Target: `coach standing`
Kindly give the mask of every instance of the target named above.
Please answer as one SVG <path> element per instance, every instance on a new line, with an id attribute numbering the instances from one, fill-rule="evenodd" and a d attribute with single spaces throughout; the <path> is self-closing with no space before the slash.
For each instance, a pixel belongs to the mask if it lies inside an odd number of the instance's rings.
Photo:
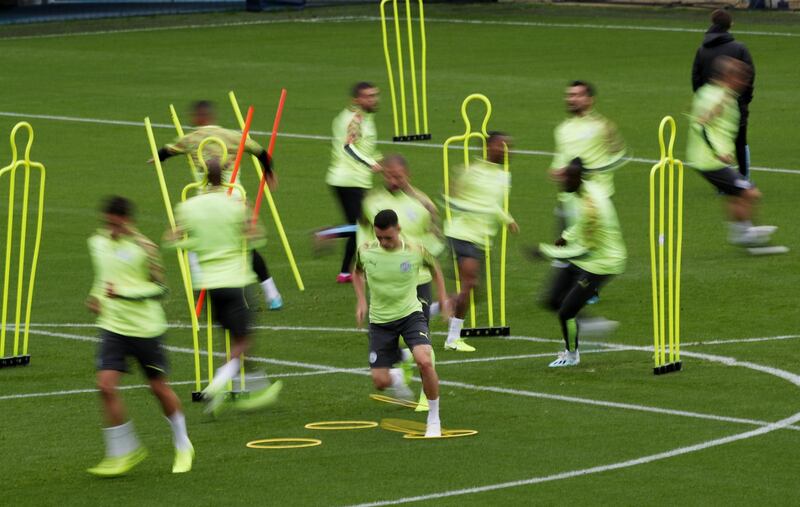
<path id="1" fill-rule="evenodd" d="M 746 63 L 752 71 L 749 84 L 738 97 L 738 105 L 740 113 L 740 124 L 738 134 L 735 141 L 737 162 L 739 171 L 745 178 L 749 179 L 750 159 L 750 152 L 747 143 L 747 127 L 749 112 L 749 105 L 752 100 L 755 77 L 755 68 L 749 51 L 743 43 L 735 41 L 729 30 L 733 22 L 731 14 L 723 9 L 714 10 L 711 16 L 712 25 L 706 33 L 702 44 L 696 53 L 692 71 L 692 84 L 694 93 L 702 86 L 710 82 L 713 77 L 713 61 L 720 56 L 728 56 Z"/>

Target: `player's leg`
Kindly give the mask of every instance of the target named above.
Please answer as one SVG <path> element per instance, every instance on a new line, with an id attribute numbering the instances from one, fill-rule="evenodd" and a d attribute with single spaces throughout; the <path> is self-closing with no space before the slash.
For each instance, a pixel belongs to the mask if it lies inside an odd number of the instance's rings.
<path id="1" fill-rule="evenodd" d="M 339 200 L 348 225 L 356 225 L 362 214 L 362 203 L 364 196 L 364 189 L 352 187 L 333 187 Z M 341 266 L 340 273 L 337 277 L 337 282 L 342 283 L 349 283 L 351 280 L 351 268 L 356 249 L 356 234 L 355 231 L 342 234 L 342 236 L 347 238 L 344 255 Z"/>
<path id="2" fill-rule="evenodd" d="M 450 319 L 448 333 L 445 344 L 445 349 L 466 352 L 472 352 L 476 349 L 468 344 L 460 337 L 469 304 L 471 291 L 478 285 L 484 252 L 469 242 L 450 238 L 450 242 L 457 260 L 460 284 L 460 291 L 453 299 L 453 315 Z"/>
<path id="3" fill-rule="evenodd" d="M 125 409 L 118 391 L 118 385 L 121 374 L 127 371 L 126 356 L 128 352 L 127 338 L 108 331 L 102 330 L 98 357 L 97 387 L 100 394 L 104 414 L 107 424 L 103 431 L 106 448 L 104 459 L 96 466 L 87 470 L 91 474 L 106 477 L 120 476 L 126 473 L 145 458 L 147 453 L 140 443 L 135 433 L 132 421 L 127 420 Z"/>
<path id="4" fill-rule="evenodd" d="M 558 316 L 562 332 L 562 336 L 565 342 L 565 352 L 549 365 L 551 367 L 574 366 L 580 363 L 579 346 L 579 340 L 580 324 L 577 318 L 578 314 L 585 306 L 587 302 L 610 277 L 606 275 L 595 275 L 579 269 L 579 274 L 558 308 Z M 574 271 L 579 268 L 573 267 Z"/>
<path id="5" fill-rule="evenodd" d="M 261 287 L 264 294 L 267 305 L 270 310 L 279 310 L 283 305 L 282 297 L 278 290 L 274 281 L 269 272 L 265 259 L 255 250 L 252 251 L 252 263 L 253 269 L 257 276 Z"/>
<path id="6" fill-rule="evenodd" d="M 750 180 L 750 151 L 747 142 L 747 131 L 748 113 L 746 109 L 741 111 L 739 131 L 735 140 L 736 154 L 739 172 L 745 179 Z"/>
<path id="7" fill-rule="evenodd" d="M 369 363 L 374 387 L 381 391 L 389 389 L 399 398 L 409 400 L 414 396 L 407 384 L 403 370 L 394 366 L 403 359 L 399 345 L 399 332 L 396 325 L 398 321 L 380 324 L 369 323 Z"/>
<path id="8" fill-rule="evenodd" d="M 415 361 L 419 370 L 423 385 L 423 391 L 427 400 L 428 410 L 426 436 L 441 436 L 441 426 L 439 416 L 439 379 L 434 366 L 433 352 L 430 340 L 428 323 L 424 316 L 421 312 L 415 312 L 402 321 L 400 330 L 405 342 L 411 350 Z"/>
<path id="9" fill-rule="evenodd" d="M 241 357 L 246 353 L 250 346 L 249 331 L 249 322 L 250 318 L 249 311 L 245 297 L 245 288 L 220 288 L 208 290 L 209 301 L 212 306 L 212 312 L 215 319 L 231 336 L 231 359 L 216 370 L 213 379 L 203 391 L 204 397 L 212 400 L 220 395 L 229 381 L 239 373 Z"/>

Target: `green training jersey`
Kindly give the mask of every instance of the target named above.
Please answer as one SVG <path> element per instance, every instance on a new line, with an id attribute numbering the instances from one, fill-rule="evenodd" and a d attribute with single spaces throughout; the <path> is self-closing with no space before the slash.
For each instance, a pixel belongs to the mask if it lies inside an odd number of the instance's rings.
<path id="1" fill-rule="evenodd" d="M 227 129 L 213 125 L 199 127 L 191 132 L 178 139 L 172 144 L 166 147 L 171 154 L 187 154 L 192 158 L 195 168 L 195 180 L 200 181 L 206 176 L 197 156 L 197 151 L 202 141 L 210 137 L 215 137 L 221 139 L 227 147 L 227 156 L 223 174 L 222 181 L 229 182 L 231 177 L 236 156 L 243 132 Z M 211 159 L 221 160 L 222 150 L 219 144 L 215 142 L 211 142 L 205 145 L 203 155 L 206 160 Z M 247 153 L 257 155 L 263 151 L 263 147 L 258 143 L 248 136 L 243 150 Z"/>
<path id="2" fill-rule="evenodd" d="M 326 178 L 326 183 L 332 186 L 341 187 L 372 188 L 372 178 L 373 172 L 371 168 L 382 157 L 377 148 L 377 133 L 373 113 L 368 113 L 357 107 L 352 106 L 343 110 L 333 121 L 332 128 L 333 134 L 331 156 L 331 161 Z"/>
<path id="3" fill-rule="evenodd" d="M 223 188 L 219 187 L 207 193 L 198 195 L 178 205 L 175 212 L 178 228 L 187 234 L 185 238 L 170 245 L 174 247 L 184 248 L 196 254 L 200 269 L 195 283 L 198 289 L 235 288 L 244 287 L 256 281 L 256 276 L 251 267 L 250 249 L 257 245 L 248 243 L 245 234 L 247 223 L 247 207 L 242 201 L 228 197 Z"/>
<path id="4" fill-rule="evenodd" d="M 369 318 L 371 323 L 382 324 L 404 318 L 415 312 L 421 311 L 422 307 L 416 293 L 416 288 L 419 284 L 419 270 L 424 265 L 432 267 L 436 260 L 420 245 L 415 245 L 404 240 L 396 250 L 387 250 L 381 247 L 378 241 L 374 240 L 363 244 L 357 249 L 356 260 L 357 269 L 365 273 L 370 295 Z"/>
<path id="5" fill-rule="evenodd" d="M 625 142 L 614 123 L 610 121 L 600 114 L 593 110 L 582 116 L 573 116 L 562 122 L 555 130 L 555 154 L 551 164 L 551 169 L 559 169 L 567 166 L 572 159 L 580 157 L 586 171 L 586 179 L 599 183 L 609 196 L 613 196 L 614 190 L 613 171 L 621 166 L 626 150 Z"/>
<path id="6" fill-rule="evenodd" d="M 113 239 L 107 230 L 101 229 L 88 239 L 88 247 L 94 270 L 94 281 L 90 295 L 98 299 L 100 306 L 100 312 L 96 322 L 98 327 L 121 335 L 142 338 L 160 337 L 167 329 L 166 317 L 159 299 L 167 293 L 166 287 L 163 283 L 163 269 L 157 246 L 135 229 L 132 234 Z M 106 297 L 106 291 L 110 285 L 117 297 Z"/>
<path id="7" fill-rule="evenodd" d="M 511 178 L 510 173 L 505 172 L 503 166 L 480 159 L 476 159 L 456 177 L 451 185 L 451 195 L 449 201 L 451 220 L 446 221 L 444 229 L 445 236 L 470 242 L 484 249 L 487 241 L 496 235 L 501 225 L 507 225 L 514 222 L 513 217 L 504 210 L 504 196 L 511 186 Z"/>
<path id="8" fill-rule="evenodd" d="M 576 266 L 593 274 L 602 275 L 620 274 L 624 272 L 627 256 L 619 222 L 614 206 L 603 187 L 594 182 L 584 181 L 578 197 L 578 212 L 577 221 L 562 233 L 562 238 L 566 240 L 566 245 L 562 247 L 546 244 L 539 245 L 542 253 L 551 258 L 567 260 Z"/>
<path id="9" fill-rule="evenodd" d="M 726 87 L 710 83 L 697 90 L 693 100 L 687 144 L 686 158 L 689 165 L 703 171 L 717 170 L 731 165 L 719 160 L 720 156 L 726 156 L 736 157 L 735 140 L 738 134 L 740 116 L 736 93 Z"/>
<path id="10" fill-rule="evenodd" d="M 421 245 L 434 256 L 438 256 L 444 248 L 443 244 L 439 236 L 432 209 L 435 212 L 435 207 L 431 200 L 422 192 L 412 187 L 406 192 L 402 191 L 392 192 L 383 187 L 372 190 L 368 193 L 362 204 L 364 219 L 359 225 L 358 234 L 359 244 L 375 239 L 373 223 L 374 217 L 382 210 L 391 209 L 397 213 L 402 235 L 412 243 Z M 419 284 L 426 284 L 432 281 L 432 275 L 428 267 L 421 266 L 420 271 Z"/>

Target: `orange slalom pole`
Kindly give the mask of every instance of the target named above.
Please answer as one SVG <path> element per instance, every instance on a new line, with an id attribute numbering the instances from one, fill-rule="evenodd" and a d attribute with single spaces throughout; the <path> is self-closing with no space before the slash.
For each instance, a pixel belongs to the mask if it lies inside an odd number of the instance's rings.
<path id="1" fill-rule="evenodd" d="M 286 98 L 287 93 L 286 89 L 282 89 L 276 114 L 274 121 L 267 152 L 270 159 L 272 159 L 278 130 Z M 252 220 L 254 224 L 257 220 L 257 219 L 264 193 L 264 189 L 266 184 L 266 173 L 262 172 L 262 176 L 259 184 L 259 188 L 254 206 L 253 218 Z"/>
<path id="2" fill-rule="evenodd" d="M 235 159 L 234 166 L 231 176 L 230 183 L 232 184 L 236 183 L 240 165 L 249 132 L 251 126 L 254 109 L 251 105 L 248 109 L 245 123 Z M 195 309 L 196 314 L 199 318 L 203 307 L 206 293 L 206 289 L 202 289 L 199 295 Z M 229 197 L 232 193 L 233 187 L 229 187 L 228 192 Z M 260 191 L 264 189 L 261 187 Z"/>

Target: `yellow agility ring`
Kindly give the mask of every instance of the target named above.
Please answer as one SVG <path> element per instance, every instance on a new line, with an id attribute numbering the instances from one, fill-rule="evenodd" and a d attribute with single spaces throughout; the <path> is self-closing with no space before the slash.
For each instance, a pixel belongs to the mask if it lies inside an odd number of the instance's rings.
<path id="1" fill-rule="evenodd" d="M 427 437 L 423 434 L 417 433 L 406 433 L 402 438 L 409 439 L 438 439 L 457 438 L 461 437 L 472 436 L 478 433 L 478 430 L 458 429 L 453 430 L 442 430 L 441 436 L 435 437 Z"/>
<path id="2" fill-rule="evenodd" d="M 263 439 L 251 441 L 246 444 L 247 448 L 260 449 L 290 449 L 312 447 L 321 445 L 322 441 L 318 439 L 304 438 L 274 438 L 270 439 Z M 269 445 L 271 444 L 279 444 L 277 445 Z"/>
<path id="3" fill-rule="evenodd" d="M 368 429 L 378 427 L 378 423 L 373 421 L 324 421 L 320 422 L 316 422 L 305 424 L 305 429 L 328 430 L 347 430 Z"/>
<path id="4" fill-rule="evenodd" d="M 424 434 L 426 430 L 426 424 L 421 422 L 398 419 L 382 419 L 380 425 L 381 428 L 389 431 L 393 431 L 408 434 Z"/>
<path id="5" fill-rule="evenodd" d="M 376 401 L 397 405 L 409 408 L 416 409 L 419 405 L 418 403 L 411 401 L 394 398 L 388 396 L 377 394 L 371 394 L 370 398 Z"/>

